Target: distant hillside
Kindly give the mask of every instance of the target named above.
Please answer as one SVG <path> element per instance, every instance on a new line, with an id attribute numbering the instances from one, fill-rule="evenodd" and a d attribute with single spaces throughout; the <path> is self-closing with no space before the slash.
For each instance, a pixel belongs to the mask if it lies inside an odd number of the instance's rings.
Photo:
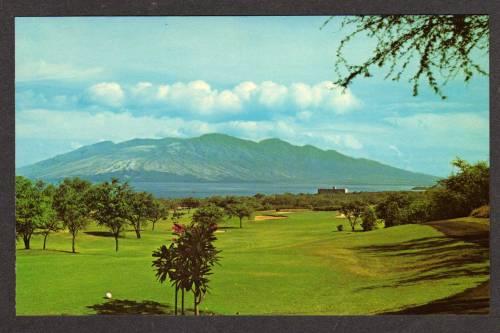
<path id="1" fill-rule="evenodd" d="M 127 180 L 138 181 L 233 182 L 309 183 L 388 185 L 431 185 L 439 178 L 430 175 L 415 173 L 396 168 L 371 160 L 346 156 L 333 150 L 322 150 L 310 145 L 296 146 L 278 139 L 269 139 L 258 142 L 251 141 L 220 134 L 207 134 L 199 137 L 186 139 L 175 138 L 153 139 L 136 139 L 115 144 L 109 141 L 94 144 L 15 170 L 18 175 L 49 180 L 57 180 L 64 177 L 77 176 L 92 180 L 104 180 L 113 176 Z"/>

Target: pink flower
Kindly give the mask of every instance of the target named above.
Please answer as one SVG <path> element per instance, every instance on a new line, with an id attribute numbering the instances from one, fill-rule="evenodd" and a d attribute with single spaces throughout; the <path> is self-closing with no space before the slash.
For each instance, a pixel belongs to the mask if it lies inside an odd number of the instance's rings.
<path id="1" fill-rule="evenodd" d="M 181 224 L 175 223 L 174 224 L 172 227 L 172 231 L 176 234 L 182 234 L 185 230 L 185 226 Z"/>

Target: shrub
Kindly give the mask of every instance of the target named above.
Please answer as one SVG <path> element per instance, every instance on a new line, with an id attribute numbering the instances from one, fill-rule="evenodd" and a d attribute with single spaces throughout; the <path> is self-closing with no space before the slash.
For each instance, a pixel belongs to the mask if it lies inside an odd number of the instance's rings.
<path id="1" fill-rule="evenodd" d="M 366 206 L 364 210 L 362 216 L 362 221 L 361 225 L 363 229 L 363 231 L 370 231 L 374 229 L 375 229 L 377 219 L 373 208 L 369 206 Z"/>
<path id="2" fill-rule="evenodd" d="M 339 231 L 343 231 L 343 226 L 344 225 L 340 224 L 338 225 L 337 226 L 337 230 Z"/>
<path id="3" fill-rule="evenodd" d="M 489 218 L 490 214 L 490 206 L 488 205 L 484 205 L 480 207 L 475 209 L 471 212 L 470 216 L 474 217 L 483 218 Z"/>

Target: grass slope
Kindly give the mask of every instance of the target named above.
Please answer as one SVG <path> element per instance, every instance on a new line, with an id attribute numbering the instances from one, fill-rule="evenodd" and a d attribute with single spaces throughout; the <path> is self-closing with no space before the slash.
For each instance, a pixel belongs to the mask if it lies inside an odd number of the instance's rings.
<path id="1" fill-rule="evenodd" d="M 285 214 L 287 219 L 244 222 L 244 229 L 237 228 L 239 222 L 235 219 L 224 223 L 218 236 L 217 246 L 222 250 L 221 265 L 216 267 L 211 278 L 211 291 L 201 305 L 201 310 L 230 315 L 275 314 L 317 314 L 321 315 L 364 314 L 376 314 L 424 304 L 462 292 L 488 280 L 489 276 L 488 250 L 484 245 L 449 237 L 429 225 L 407 225 L 368 232 L 336 232 L 336 224 L 344 224 L 344 230 L 350 230 L 346 220 L 335 216 L 334 212 L 299 211 Z M 114 253 L 114 238 L 105 236 L 104 230 L 93 226 L 77 237 L 77 255 L 64 252 L 70 249 L 71 239 L 68 233 L 59 233 L 48 237 L 48 250 L 41 251 L 42 239 L 38 236 L 33 239 L 32 250 L 24 250 L 18 243 L 16 305 L 18 315 L 79 315 L 101 313 L 146 313 L 153 314 L 170 313 L 173 300 L 172 287 L 156 282 L 151 266 L 151 252 L 171 239 L 169 222 L 158 223 L 155 231 L 144 231 L 142 239 L 136 240 L 131 230 L 120 242 L 120 252 Z M 113 293 L 114 301 L 107 301 L 102 298 L 107 290 Z M 190 293 L 187 297 L 187 307 L 193 307 Z"/>

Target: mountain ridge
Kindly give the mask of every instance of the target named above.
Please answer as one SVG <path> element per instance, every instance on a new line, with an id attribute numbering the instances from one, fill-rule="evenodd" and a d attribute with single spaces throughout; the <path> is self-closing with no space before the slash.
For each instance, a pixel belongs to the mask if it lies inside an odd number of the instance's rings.
<path id="1" fill-rule="evenodd" d="M 104 141 L 82 147 L 27 166 L 16 169 L 16 174 L 38 179 L 53 180 L 76 176 L 91 180 L 104 180 L 114 176 L 134 181 L 178 181 L 207 182 L 289 182 L 293 183 L 324 182 L 335 184 L 396 185 L 432 185 L 439 177 L 400 169 L 367 158 L 353 158 L 333 150 L 324 150 L 311 145 L 298 146 L 277 138 L 271 138 L 258 141 L 247 140 L 220 133 L 210 133 L 191 138 L 175 138 L 169 137 L 158 139 L 138 138 L 117 143 Z"/>

